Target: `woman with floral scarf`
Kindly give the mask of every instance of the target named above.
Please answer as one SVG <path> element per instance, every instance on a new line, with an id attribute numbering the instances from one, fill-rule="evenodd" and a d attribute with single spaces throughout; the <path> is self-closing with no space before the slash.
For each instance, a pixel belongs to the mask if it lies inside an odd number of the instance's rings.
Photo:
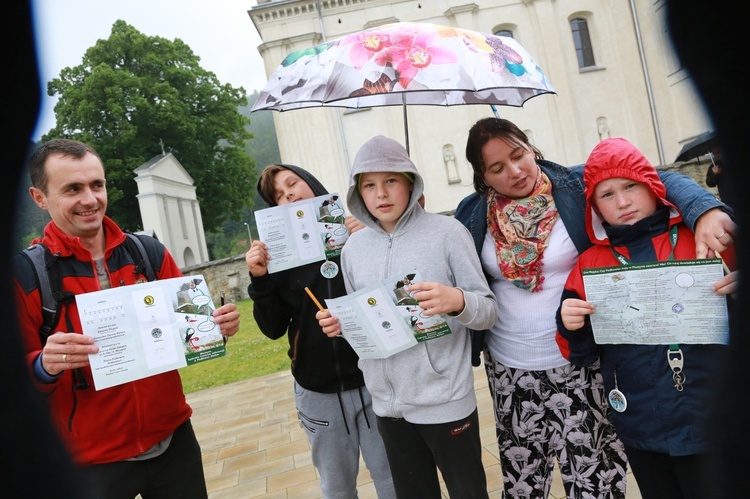
<path id="1" fill-rule="evenodd" d="M 588 367 L 573 366 L 563 357 L 555 341 L 556 313 L 566 280 L 580 253 L 591 245 L 585 229 L 585 200 L 581 166 L 569 168 L 547 161 L 513 122 L 497 118 L 486 118 L 475 123 L 470 132 L 465 153 L 473 168 L 475 192 L 460 202 L 455 215 L 471 232 L 486 276 L 498 302 L 498 318 L 491 330 L 474 332 L 474 365 L 480 365 L 479 354 L 482 350 L 495 412 L 496 428 L 506 498 L 548 498 L 556 459 L 568 498 L 625 498 L 627 460 L 611 421 L 598 363 Z M 723 251 L 733 241 L 724 234 L 734 234 L 737 228 L 712 195 L 681 173 L 660 173 L 670 201 L 686 215 L 686 223 L 694 229 L 699 258 L 714 250 Z"/>

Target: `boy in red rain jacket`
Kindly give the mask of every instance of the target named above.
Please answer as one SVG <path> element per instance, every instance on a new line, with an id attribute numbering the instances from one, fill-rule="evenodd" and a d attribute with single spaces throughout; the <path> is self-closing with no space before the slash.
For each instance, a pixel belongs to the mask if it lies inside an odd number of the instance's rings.
<path id="1" fill-rule="evenodd" d="M 584 169 L 585 192 L 587 201 L 586 228 L 594 246 L 583 253 L 568 278 L 557 315 L 558 343 L 562 352 L 572 363 L 586 366 L 600 361 L 604 385 L 613 409 L 612 418 L 643 498 L 703 498 L 711 496 L 707 467 L 711 449 L 706 407 L 710 399 L 712 369 L 727 347 L 721 344 L 596 344 L 589 316 L 597 311 L 586 299 L 582 270 L 668 260 L 691 260 L 696 258 L 694 237 L 677 210 L 666 199 L 666 190 L 655 169 L 637 148 L 624 139 L 608 139 L 599 143 L 590 154 Z M 732 272 L 713 285 L 712 289 L 723 296 L 737 289 L 737 272 Z M 730 244 L 729 234 L 718 234 L 717 238 Z"/>

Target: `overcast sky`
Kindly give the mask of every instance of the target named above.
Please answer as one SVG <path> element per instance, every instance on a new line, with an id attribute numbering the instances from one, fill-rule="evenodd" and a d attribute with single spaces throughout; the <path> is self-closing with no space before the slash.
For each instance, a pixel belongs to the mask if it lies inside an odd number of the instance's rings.
<path id="1" fill-rule="evenodd" d="M 33 139 L 37 140 L 55 125 L 53 108 L 57 100 L 46 95 L 46 83 L 58 76 L 63 68 L 80 65 L 85 51 L 99 40 L 108 38 L 115 20 L 123 20 L 146 36 L 159 36 L 172 40 L 178 38 L 185 42 L 200 59 L 201 67 L 216 74 L 219 82 L 245 88 L 250 94 L 255 89 L 261 89 L 267 80 L 257 46 L 262 42 L 247 12 L 256 4 L 256 0 L 32 0 L 43 95 L 39 119 Z"/>

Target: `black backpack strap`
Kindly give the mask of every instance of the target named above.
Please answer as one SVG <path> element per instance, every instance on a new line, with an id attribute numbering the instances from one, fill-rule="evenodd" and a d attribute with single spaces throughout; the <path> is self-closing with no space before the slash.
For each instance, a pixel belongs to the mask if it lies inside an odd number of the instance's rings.
<path id="1" fill-rule="evenodd" d="M 75 297 L 72 292 L 62 290 L 62 277 L 57 259 L 44 244 L 38 243 L 23 250 L 22 254 L 29 260 L 37 277 L 42 308 L 43 322 L 39 329 L 42 345 L 46 344 L 47 338 L 58 321 L 62 303 Z"/>
<path id="2" fill-rule="evenodd" d="M 39 331 L 42 341 L 42 345 L 44 345 L 56 320 L 57 312 L 57 304 L 54 299 L 47 270 L 47 263 L 53 258 L 47 247 L 41 244 L 35 244 L 23 250 L 23 254 L 31 264 L 33 268 L 38 282 L 42 308 L 43 322 Z"/>
<path id="3" fill-rule="evenodd" d="M 125 243 L 128 251 L 136 263 L 136 273 L 141 273 L 145 274 L 148 281 L 154 281 L 157 277 L 143 244 L 137 235 L 130 233 L 126 233 L 127 237 Z"/>
<path id="4" fill-rule="evenodd" d="M 23 250 L 23 254 L 30 263 L 37 277 L 38 282 L 42 308 L 43 323 L 40 327 L 39 332 L 42 345 L 46 344 L 47 337 L 51 334 L 53 327 L 57 324 L 61 310 L 61 304 L 74 298 L 73 292 L 63 290 L 62 283 L 62 277 L 59 265 L 57 265 L 57 257 L 53 255 L 45 245 L 38 243 Z M 126 233 L 127 237 L 125 242 L 127 250 L 136 263 L 136 273 L 143 273 L 149 281 L 154 281 L 157 277 L 143 244 L 136 234 Z"/>

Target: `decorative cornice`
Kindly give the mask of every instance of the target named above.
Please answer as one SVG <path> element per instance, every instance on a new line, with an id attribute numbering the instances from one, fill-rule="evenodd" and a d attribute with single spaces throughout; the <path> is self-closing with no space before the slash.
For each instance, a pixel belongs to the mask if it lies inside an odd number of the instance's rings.
<path id="1" fill-rule="evenodd" d="M 313 46 L 323 43 L 323 39 L 320 33 L 314 32 L 290 37 L 286 37 L 282 39 L 269 41 L 261 44 L 257 48 L 262 57 L 269 50 L 277 48 L 281 48 L 285 51 L 293 50 L 294 47 L 305 46 Z"/>
<path id="2" fill-rule="evenodd" d="M 312 14 L 317 15 L 316 0 L 281 0 L 279 1 L 273 1 L 253 6 L 248 12 L 253 22 L 256 26 L 260 23 L 279 21 Z M 383 0 L 319 0 L 321 10 L 364 8 L 364 4 Z"/>
<path id="3" fill-rule="evenodd" d="M 288 47 L 296 46 L 300 44 L 313 46 L 323 42 L 322 41 L 322 36 L 318 33 L 308 33 L 304 34 L 288 37 L 282 39 L 269 41 L 261 45 L 266 49 L 269 49 L 279 47 L 279 46 Z"/>
<path id="4" fill-rule="evenodd" d="M 399 19 L 395 17 L 390 17 L 386 18 L 383 18 L 367 22 L 362 29 L 368 29 L 388 24 L 395 23 L 399 22 Z"/>
<path id="5" fill-rule="evenodd" d="M 455 15 L 468 12 L 473 14 L 479 12 L 479 6 L 475 3 L 468 4 L 452 7 L 445 11 L 444 15 L 449 18 L 455 17 Z"/>

